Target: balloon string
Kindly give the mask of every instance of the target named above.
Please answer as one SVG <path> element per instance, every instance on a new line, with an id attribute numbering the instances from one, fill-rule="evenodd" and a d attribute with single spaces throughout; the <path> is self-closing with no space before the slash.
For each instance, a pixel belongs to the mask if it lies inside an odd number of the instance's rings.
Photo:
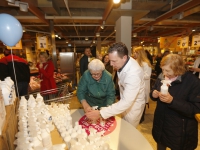
<path id="1" fill-rule="evenodd" d="M 16 86 L 17 91 L 17 95 L 18 99 L 20 99 L 19 95 L 18 86 L 17 82 L 15 69 L 14 65 L 14 61 L 13 57 L 12 46 L 11 49 L 11 55 L 13 67 L 14 74 Z"/>

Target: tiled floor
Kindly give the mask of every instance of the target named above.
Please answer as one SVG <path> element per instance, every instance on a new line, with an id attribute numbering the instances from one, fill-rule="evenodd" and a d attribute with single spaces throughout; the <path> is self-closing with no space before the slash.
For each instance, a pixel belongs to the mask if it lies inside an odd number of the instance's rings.
<path id="1" fill-rule="evenodd" d="M 146 109 L 145 116 L 145 121 L 143 123 L 139 124 L 137 128 L 149 142 L 152 146 L 154 150 L 156 150 L 156 143 L 153 138 L 151 132 L 152 128 L 153 116 L 156 105 L 156 102 L 150 100 L 149 104 L 150 104 L 149 108 Z M 70 107 L 71 109 L 75 109 L 82 108 L 81 104 L 78 101 L 76 96 L 74 97 L 70 100 Z M 196 150 L 200 150 L 200 122 L 199 124 L 199 129 L 198 127 L 199 131 L 198 129 L 199 135 L 198 133 L 199 137 L 199 141 L 198 146 L 196 149 Z M 171 149 L 166 149 L 169 150 Z"/>

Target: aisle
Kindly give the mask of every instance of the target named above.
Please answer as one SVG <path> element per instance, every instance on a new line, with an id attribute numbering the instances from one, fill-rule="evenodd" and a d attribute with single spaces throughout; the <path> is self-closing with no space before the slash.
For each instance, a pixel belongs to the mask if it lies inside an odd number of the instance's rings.
<path id="1" fill-rule="evenodd" d="M 156 102 L 155 102 L 151 100 L 150 99 L 149 106 L 150 104 L 149 108 L 146 109 L 145 118 L 144 122 L 141 124 L 139 124 L 137 128 L 149 142 L 152 146 L 154 149 L 155 150 L 156 150 L 156 143 L 153 138 L 151 133 L 153 120 L 153 116 L 156 105 Z M 82 107 L 78 100 L 77 99 L 76 95 L 75 97 L 73 97 L 70 101 L 70 108 L 73 109 L 78 109 L 82 108 Z M 196 150 L 200 150 L 200 122 L 199 124 L 199 129 L 198 127 L 199 131 L 198 129 L 199 141 L 198 146 Z M 169 150 L 171 149 L 166 149 Z"/>

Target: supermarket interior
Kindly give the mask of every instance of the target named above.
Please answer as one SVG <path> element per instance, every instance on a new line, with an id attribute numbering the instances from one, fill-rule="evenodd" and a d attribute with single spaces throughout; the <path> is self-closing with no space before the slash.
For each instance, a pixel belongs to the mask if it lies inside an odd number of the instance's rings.
<path id="1" fill-rule="evenodd" d="M 0 0 L 0 150 L 167 150 L 191 150 L 200 150 L 200 96 L 198 91 L 200 74 L 200 0 Z M 160 95 L 156 97 L 154 91 L 161 90 L 161 83 L 156 83 L 161 80 L 171 80 L 167 85 L 168 101 L 164 102 Z M 141 98 L 140 94 L 144 96 L 139 114 L 128 114 L 137 103 L 137 99 Z M 176 119 L 173 125 L 156 124 L 159 117 L 166 121 L 171 114 Z M 164 131 L 164 129 L 180 125 L 182 120 L 184 131 L 180 134 L 174 130 Z M 170 67 L 174 74 L 166 73 L 164 61 L 174 63 Z M 192 76 L 191 80 L 182 82 L 182 76 L 186 78 L 187 71 Z M 127 69 L 134 75 L 126 76 L 124 71 L 130 62 L 131 67 Z M 155 110 L 159 110 L 162 104 L 164 115 L 159 116 Z M 184 72 L 179 71 L 182 59 L 184 63 Z M 113 54 L 117 51 L 116 45 L 121 48 L 116 58 Z M 132 123 L 127 117 L 134 117 L 138 115 Z M 170 142 L 167 136 L 172 136 L 175 140 Z M 104 69 L 93 69 L 96 64 L 98 68 L 102 65 Z M 142 76 L 137 69 L 138 65 L 143 72 Z M 176 86 L 180 87 L 178 92 L 173 92 Z M 141 92 L 142 86 L 146 86 L 143 93 Z M 98 120 L 93 116 L 98 115 Z M 156 133 L 155 128 L 160 128 Z M 184 83 L 184 89 L 180 83 Z M 179 94 L 183 100 L 179 100 Z M 164 59 L 168 57 L 171 61 Z M 188 130 L 195 127 L 195 130 Z M 107 101 L 112 98 L 112 102 Z M 173 58 L 177 59 L 176 63 Z"/>

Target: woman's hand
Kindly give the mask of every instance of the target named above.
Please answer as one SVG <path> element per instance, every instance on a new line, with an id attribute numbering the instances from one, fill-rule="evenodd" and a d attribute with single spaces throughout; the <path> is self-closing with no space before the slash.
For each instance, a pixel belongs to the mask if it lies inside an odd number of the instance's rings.
<path id="1" fill-rule="evenodd" d="M 43 69 L 43 64 L 41 62 L 39 65 L 40 70 L 42 67 Z"/>
<path id="2" fill-rule="evenodd" d="M 169 93 L 165 94 L 159 93 L 159 98 L 162 102 L 170 104 L 173 100 L 173 98 Z"/>
<path id="3" fill-rule="evenodd" d="M 82 100 L 81 102 L 84 110 L 86 114 L 88 112 L 89 112 L 93 110 L 91 106 L 88 104 L 86 100 Z"/>
<path id="4" fill-rule="evenodd" d="M 158 98 L 159 96 L 159 94 L 160 92 L 156 90 L 155 89 L 152 93 L 152 97 L 154 98 Z"/>

